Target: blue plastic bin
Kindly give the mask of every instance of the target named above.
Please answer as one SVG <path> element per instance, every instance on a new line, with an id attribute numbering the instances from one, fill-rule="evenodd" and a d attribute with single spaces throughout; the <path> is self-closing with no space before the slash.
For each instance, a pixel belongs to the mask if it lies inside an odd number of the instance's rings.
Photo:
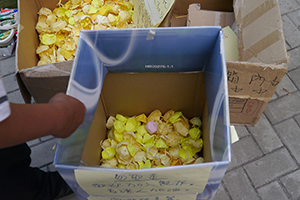
<path id="1" fill-rule="evenodd" d="M 85 105 L 87 109 L 84 122 L 71 137 L 59 141 L 56 148 L 54 162 L 56 168 L 80 199 L 109 199 L 113 200 L 146 199 L 160 200 L 165 199 L 212 199 L 216 192 L 231 159 L 227 78 L 227 74 L 223 43 L 223 35 L 220 27 L 182 27 L 178 28 L 157 28 L 85 31 L 81 32 L 77 50 L 68 86 L 67 93 L 81 100 Z M 188 118 L 198 114 L 203 119 L 204 163 L 151 169 L 130 170 L 122 169 L 110 169 L 97 166 L 100 159 L 100 150 L 99 141 L 106 137 L 105 123 L 107 118 L 111 115 L 121 114 L 130 116 L 149 112 L 155 108 L 164 111 L 168 109 L 181 110 Z"/>

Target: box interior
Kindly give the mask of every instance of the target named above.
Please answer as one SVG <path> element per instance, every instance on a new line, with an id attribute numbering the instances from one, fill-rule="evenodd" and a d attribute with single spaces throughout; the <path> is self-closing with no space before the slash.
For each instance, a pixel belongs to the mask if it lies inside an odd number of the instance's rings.
<path id="1" fill-rule="evenodd" d="M 100 163 L 101 152 L 100 141 L 107 138 L 107 130 L 105 124 L 109 116 L 114 116 L 117 114 L 121 114 L 125 116 L 135 116 L 143 113 L 149 115 L 153 110 L 158 109 L 163 113 L 171 109 L 175 111 L 182 111 L 185 116 L 189 119 L 196 116 L 200 117 L 204 121 L 205 116 L 204 111 L 206 99 L 204 76 L 204 72 L 195 72 L 191 73 L 108 73 L 105 78 L 100 98 L 92 124 L 86 141 L 81 160 L 84 164 L 97 167 Z M 203 152 L 206 163 L 211 161 L 209 142 L 207 135 L 207 129 L 203 126 L 203 133 L 205 136 Z M 204 126 L 208 123 L 203 123 Z"/>

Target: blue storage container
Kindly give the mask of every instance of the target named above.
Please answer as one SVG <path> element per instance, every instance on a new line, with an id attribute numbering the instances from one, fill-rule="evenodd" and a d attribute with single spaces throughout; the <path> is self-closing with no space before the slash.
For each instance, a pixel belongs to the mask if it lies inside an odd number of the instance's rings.
<path id="1" fill-rule="evenodd" d="M 67 91 L 68 94 L 81 100 L 85 105 L 87 109 L 84 122 L 69 138 L 60 140 L 57 145 L 54 160 L 54 165 L 79 198 L 92 200 L 97 199 L 150 199 L 156 200 L 167 199 L 212 199 L 224 175 L 231 158 L 230 142 L 227 79 L 227 74 L 223 43 L 223 35 L 220 27 L 181 27 L 175 28 L 119 29 L 91 31 L 82 31 L 80 37 Z M 129 116 L 137 115 L 143 113 L 149 114 L 153 109 L 158 109 L 164 112 L 170 109 L 183 112 L 186 117 L 200 116 L 203 121 L 203 135 L 204 145 L 203 154 L 205 162 L 200 164 L 196 164 L 149 169 L 132 170 L 107 168 L 99 167 L 101 151 L 99 142 L 106 138 L 106 131 L 105 124 L 108 117 L 118 114 Z"/>

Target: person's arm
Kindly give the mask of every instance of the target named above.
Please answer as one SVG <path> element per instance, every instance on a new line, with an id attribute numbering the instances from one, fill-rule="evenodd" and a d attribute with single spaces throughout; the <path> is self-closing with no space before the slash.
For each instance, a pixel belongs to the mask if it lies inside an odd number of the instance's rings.
<path id="1" fill-rule="evenodd" d="M 9 117 L 0 123 L 0 148 L 4 148 L 26 142 L 38 138 L 49 135 L 60 138 L 65 138 L 71 135 L 83 121 L 85 112 L 85 105 L 78 100 L 62 93 L 59 93 L 50 100 L 48 104 L 17 104 L 11 103 L 10 105 L 11 113 Z"/>

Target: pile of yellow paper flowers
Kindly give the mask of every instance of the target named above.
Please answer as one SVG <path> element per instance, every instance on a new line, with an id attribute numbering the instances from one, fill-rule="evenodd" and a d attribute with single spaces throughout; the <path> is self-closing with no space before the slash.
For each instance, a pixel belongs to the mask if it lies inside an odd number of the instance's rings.
<path id="1" fill-rule="evenodd" d="M 43 7 L 38 11 L 38 21 L 35 28 L 39 34 L 40 43 L 36 50 L 36 53 L 39 57 L 39 61 L 37 65 L 42 65 L 70 60 L 74 59 L 75 54 L 79 38 L 79 34 L 81 30 L 94 30 L 118 28 L 134 28 L 135 26 L 132 20 L 134 5 L 127 0 L 69 0 L 66 4 L 61 4 L 61 0 L 59 1 L 58 7 L 51 11 L 50 9 Z"/>
<path id="2" fill-rule="evenodd" d="M 196 163 L 203 163 L 204 159 L 198 155 L 202 149 L 203 145 L 201 126 L 202 128 L 202 122 L 199 117 L 195 117 L 189 120 L 180 112 L 176 112 L 172 110 L 167 111 L 163 116 L 160 110 L 154 110 L 148 117 L 144 114 L 138 115 L 139 116 L 128 117 L 118 114 L 114 117 L 109 117 L 106 124 L 108 131 L 108 136 L 106 140 L 99 142 L 102 149 L 102 157 L 100 165 L 103 167 L 112 168 L 141 169 L 179 165 L 184 165 Z"/>

